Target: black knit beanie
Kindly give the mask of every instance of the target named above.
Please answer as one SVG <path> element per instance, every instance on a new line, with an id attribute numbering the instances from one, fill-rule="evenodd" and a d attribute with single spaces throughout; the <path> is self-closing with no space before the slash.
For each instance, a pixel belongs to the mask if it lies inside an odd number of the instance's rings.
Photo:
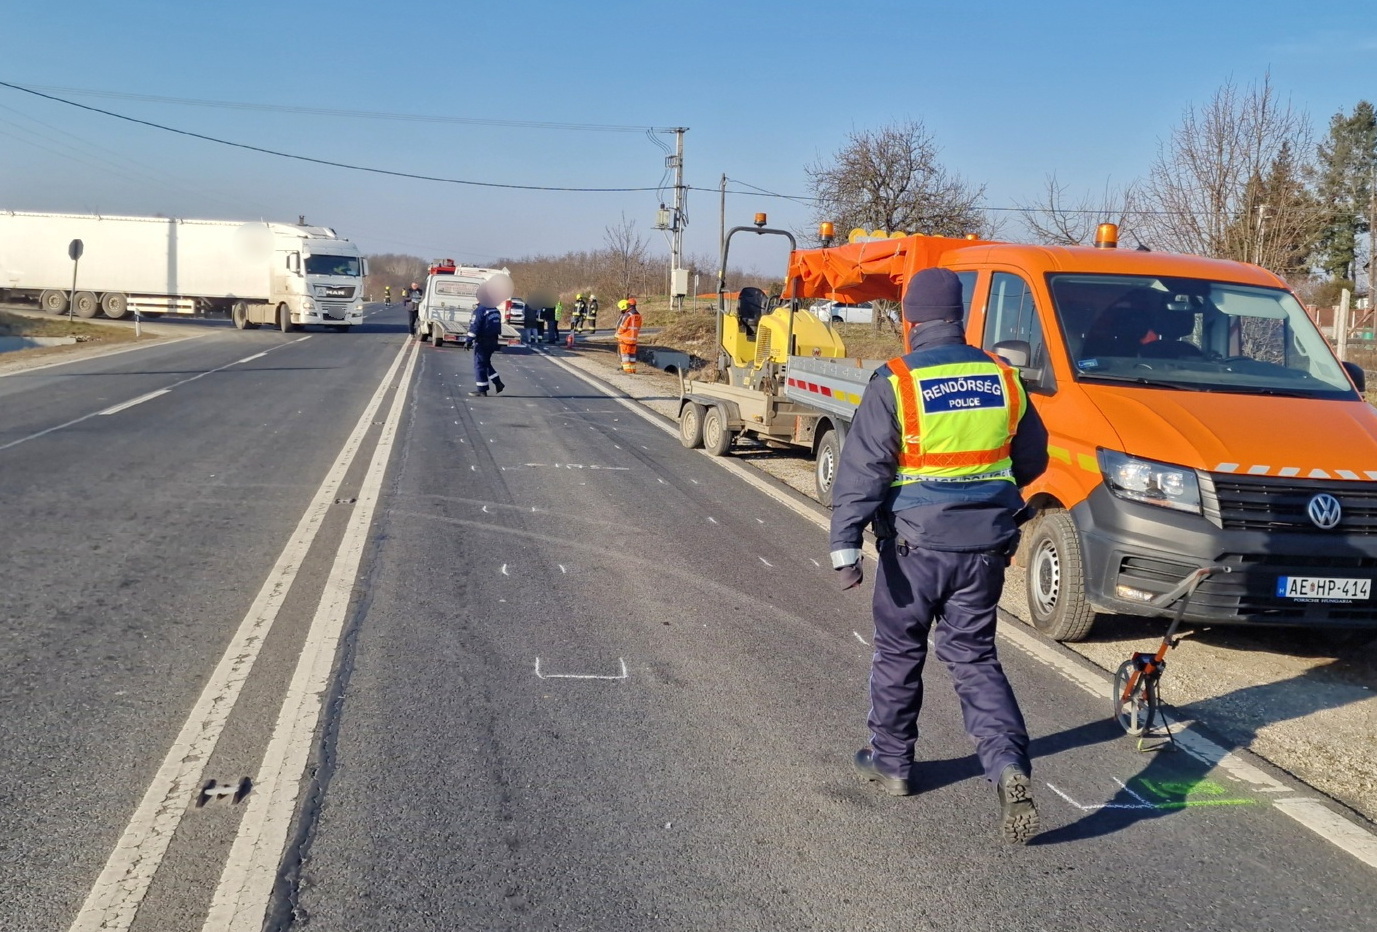
<path id="1" fill-rule="evenodd" d="M 961 282 L 955 273 L 946 268 L 927 268 L 920 271 L 909 280 L 902 299 L 903 316 L 906 321 L 916 323 L 943 320 L 960 321 L 963 316 L 962 289 Z"/>

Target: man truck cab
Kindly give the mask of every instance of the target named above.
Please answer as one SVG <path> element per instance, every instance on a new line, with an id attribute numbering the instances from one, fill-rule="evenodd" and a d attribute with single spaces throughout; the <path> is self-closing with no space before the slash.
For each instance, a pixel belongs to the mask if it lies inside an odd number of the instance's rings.
<path id="1" fill-rule="evenodd" d="M 811 294 L 833 294 L 844 299 L 893 298 L 916 267 L 931 263 L 952 269 L 964 281 L 968 340 L 1016 364 L 1050 434 L 1048 472 L 1023 492 L 1036 515 L 1025 528 L 1018 561 L 1027 571 L 1027 596 L 1035 626 L 1057 640 L 1079 640 L 1089 633 L 1097 611 L 1157 615 L 1149 603 L 1199 567 L 1223 563 L 1233 571 L 1206 579 L 1191 598 L 1185 619 L 1199 623 L 1377 628 L 1372 582 L 1377 578 L 1377 410 L 1363 399 L 1363 370 L 1338 361 L 1296 298 L 1276 276 L 1256 266 L 1184 255 L 1116 250 L 1116 230 L 1105 224 L 1097 247 L 1049 247 L 911 237 L 924 243 L 863 244 L 797 253 L 790 274 Z"/>

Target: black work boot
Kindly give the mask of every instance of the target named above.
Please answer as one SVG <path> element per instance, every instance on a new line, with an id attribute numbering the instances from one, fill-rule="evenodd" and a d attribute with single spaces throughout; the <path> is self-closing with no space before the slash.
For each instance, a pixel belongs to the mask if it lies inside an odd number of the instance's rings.
<path id="1" fill-rule="evenodd" d="M 1001 829 L 1004 839 L 1011 844 L 1025 844 L 1039 831 L 1040 821 L 1032 796 L 1032 778 L 1015 763 L 1005 767 L 997 783 L 997 791 L 1001 809 Z"/>
<path id="2" fill-rule="evenodd" d="M 488 393 L 486 390 L 476 390 L 478 389 L 468 392 L 468 396 L 479 396 L 486 397 Z"/>
<path id="3" fill-rule="evenodd" d="M 878 783 L 881 789 L 889 795 L 894 796 L 907 796 L 913 794 L 907 779 L 885 774 L 876 767 L 873 757 L 873 749 L 866 747 L 856 752 L 854 759 L 854 765 L 859 775 L 865 780 Z"/>
<path id="4" fill-rule="evenodd" d="M 493 376 L 492 383 L 497 393 L 499 394 L 503 392 L 505 387 L 503 382 L 499 376 Z"/>

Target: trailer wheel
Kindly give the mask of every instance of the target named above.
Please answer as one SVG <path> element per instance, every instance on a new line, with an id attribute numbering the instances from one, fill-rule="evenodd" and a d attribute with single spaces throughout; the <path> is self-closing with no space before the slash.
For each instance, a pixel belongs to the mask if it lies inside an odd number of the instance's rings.
<path id="1" fill-rule="evenodd" d="M 73 301 L 73 311 L 76 316 L 86 319 L 94 318 L 98 312 L 99 304 L 94 294 L 84 291 L 75 293 Z"/>
<path id="2" fill-rule="evenodd" d="M 704 420 L 706 409 L 704 405 L 696 402 L 688 401 L 682 408 L 679 421 L 679 438 L 682 445 L 687 448 L 692 449 L 702 447 L 704 442 Z"/>
<path id="3" fill-rule="evenodd" d="M 722 409 L 715 406 L 706 409 L 702 423 L 703 444 L 704 448 L 711 456 L 722 456 L 727 454 L 732 444 L 732 436 Z"/>
<path id="4" fill-rule="evenodd" d="M 1064 510 L 1045 512 L 1033 526 L 1028 547 L 1030 556 L 1026 574 L 1026 592 L 1033 623 L 1038 630 L 1057 641 L 1070 642 L 1083 640 L 1090 632 L 1096 619 L 1096 612 L 1085 599 L 1084 568 L 1080 542 L 1073 520 Z"/>
<path id="5" fill-rule="evenodd" d="M 40 294 L 39 305 L 44 310 L 56 314 L 61 314 L 66 312 L 68 305 L 68 298 L 64 292 L 57 290 L 45 290 Z"/>
<path id="6" fill-rule="evenodd" d="M 106 293 L 100 299 L 100 308 L 109 319 L 122 319 L 128 312 L 128 297 L 121 293 Z"/>
<path id="7" fill-rule="evenodd" d="M 833 487 L 841 453 L 842 439 L 840 432 L 834 429 L 825 433 L 818 447 L 815 463 L 815 491 L 819 502 L 826 507 L 831 507 Z"/>
<path id="8" fill-rule="evenodd" d="M 285 302 L 278 305 L 278 313 L 277 315 L 279 328 L 282 333 L 293 333 L 298 327 L 291 322 L 290 310 Z"/>
<path id="9" fill-rule="evenodd" d="M 248 318 L 248 307 L 246 302 L 240 301 L 234 303 L 231 309 L 231 318 L 236 329 L 241 330 L 253 329 L 257 327 L 257 324 L 251 323 Z"/>

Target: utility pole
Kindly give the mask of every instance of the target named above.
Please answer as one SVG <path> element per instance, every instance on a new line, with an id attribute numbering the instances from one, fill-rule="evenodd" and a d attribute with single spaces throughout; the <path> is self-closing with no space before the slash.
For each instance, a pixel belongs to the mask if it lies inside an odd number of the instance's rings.
<path id="1" fill-rule="evenodd" d="M 676 136 L 675 154 L 667 158 L 668 166 L 675 170 L 674 205 L 671 229 L 671 306 L 674 311 L 682 311 L 684 294 L 687 288 L 687 274 L 683 269 L 683 231 L 687 224 L 686 209 L 686 187 L 684 181 L 684 136 L 688 128 L 678 126 L 672 130 Z"/>

